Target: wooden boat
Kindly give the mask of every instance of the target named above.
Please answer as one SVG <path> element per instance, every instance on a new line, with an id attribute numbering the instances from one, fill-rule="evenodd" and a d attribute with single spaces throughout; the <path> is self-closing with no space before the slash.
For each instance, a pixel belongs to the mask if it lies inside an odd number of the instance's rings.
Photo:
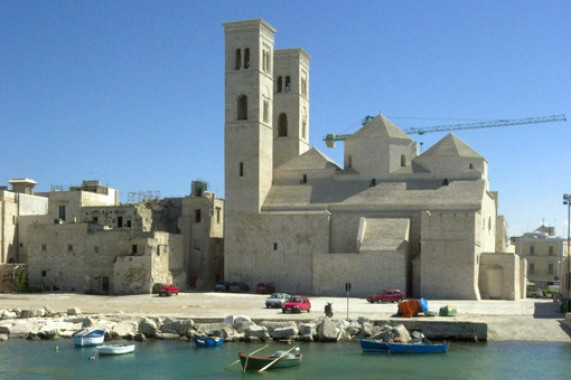
<path id="1" fill-rule="evenodd" d="M 238 353 L 243 370 L 257 370 L 274 369 L 295 367 L 300 365 L 302 360 L 302 355 L 297 348 L 295 353 L 286 353 L 282 351 L 278 351 L 270 356 L 262 356 L 246 355 L 241 352 Z"/>
<path id="2" fill-rule="evenodd" d="M 135 351 L 135 345 L 133 344 L 107 344 L 109 345 L 104 345 L 97 348 L 97 352 L 98 351 L 100 355 L 119 355 L 124 354 L 131 353 Z"/>
<path id="3" fill-rule="evenodd" d="M 195 347 L 199 348 L 204 347 L 217 347 L 222 346 L 224 340 L 222 338 L 216 337 L 194 337 L 194 339 L 193 339 Z"/>
<path id="4" fill-rule="evenodd" d="M 97 329 L 84 329 L 75 334 L 73 337 L 74 344 L 79 347 L 96 346 L 103 344 L 105 336 L 105 330 Z"/>
<path id="5" fill-rule="evenodd" d="M 392 342 L 388 342 L 364 339 L 360 340 L 363 352 L 376 352 L 399 353 L 412 353 L 416 354 L 435 353 L 442 353 L 448 351 L 449 343 L 433 343 L 427 340 L 419 341 L 408 343 Z"/>

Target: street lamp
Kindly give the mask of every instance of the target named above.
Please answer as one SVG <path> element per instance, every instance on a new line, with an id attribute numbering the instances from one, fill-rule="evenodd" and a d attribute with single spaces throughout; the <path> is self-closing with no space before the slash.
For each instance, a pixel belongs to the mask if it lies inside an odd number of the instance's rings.
<path id="1" fill-rule="evenodd" d="M 566 281 L 567 299 L 566 311 L 569 312 L 569 308 L 571 303 L 569 299 L 570 298 L 571 280 L 571 252 L 570 248 L 571 242 L 571 194 L 563 194 L 563 204 L 568 206 L 568 218 L 567 225 L 568 229 L 567 246 L 567 266 Z"/>

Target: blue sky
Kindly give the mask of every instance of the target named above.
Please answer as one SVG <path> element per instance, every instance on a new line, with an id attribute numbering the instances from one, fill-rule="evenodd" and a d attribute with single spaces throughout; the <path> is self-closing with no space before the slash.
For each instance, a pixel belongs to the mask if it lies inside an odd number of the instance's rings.
<path id="1" fill-rule="evenodd" d="M 343 144 L 329 150 L 321 139 L 328 133 L 351 133 L 357 130 L 363 117 L 381 112 L 401 128 L 419 127 L 571 113 L 571 1 L 269 1 L 27 1 L 1 0 L 0 9 L 0 186 L 15 178 L 31 178 L 38 182 L 37 191 L 80 185 L 82 180 L 96 179 L 120 191 L 121 201 L 126 202 L 129 192 L 160 191 L 161 197 L 189 195 L 191 180 L 207 180 L 210 189 L 223 199 L 224 53 L 223 22 L 262 18 L 276 29 L 275 49 L 303 47 L 311 56 L 310 81 L 310 142 L 341 165 Z M 571 193 L 571 121 L 454 132 L 489 161 L 490 190 L 499 192 L 499 213 L 507 217 L 510 235 L 518 235 L 544 224 L 555 226 L 559 235 L 567 237 L 567 208 L 562 205 L 562 193 Z M 447 133 L 412 135 L 426 150 Z"/>

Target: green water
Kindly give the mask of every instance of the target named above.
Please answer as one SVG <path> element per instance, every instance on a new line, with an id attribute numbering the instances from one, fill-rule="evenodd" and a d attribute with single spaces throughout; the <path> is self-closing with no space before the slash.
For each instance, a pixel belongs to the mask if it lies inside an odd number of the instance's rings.
<path id="1" fill-rule="evenodd" d="M 253 372 L 243 373 L 239 363 L 225 369 L 223 368 L 237 360 L 237 351 L 251 352 L 264 346 L 260 344 L 226 343 L 221 348 L 205 349 L 195 349 L 191 343 L 169 342 L 158 342 L 136 343 L 135 354 L 90 359 L 97 351 L 93 348 L 75 348 L 71 340 L 59 341 L 34 341 L 16 340 L 0 343 L 0 379 L 214 379 L 260 378 L 285 379 L 381 379 L 529 379 L 545 378 L 564 379 L 571 378 L 571 343 L 535 343 L 515 342 L 451 343 L 449 351 L 444 354 L 422 355 L 362 353 L 358 342 L 350 343 L 323 343 L 299 344 L 304 355 L 303 361 L 300 367 L 257 373 Z M 273 343 L 262 352 L 269 354 L 276 350 L 291 348 L 285 344 Z"/>

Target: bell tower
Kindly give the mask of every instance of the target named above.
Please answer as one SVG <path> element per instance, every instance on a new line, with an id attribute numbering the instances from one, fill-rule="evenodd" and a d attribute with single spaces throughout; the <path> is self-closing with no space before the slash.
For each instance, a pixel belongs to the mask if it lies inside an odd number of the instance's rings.
<path id="1" fill-rule="evenodd" d="M 225 220 L 231 224 L 233 216 L 243 218 L 244 213 L 258 213 L 270 189 L 272 182 L 273 158 L 273 140 L 272 115 L 274 35 L 276 31 L 262 19 L 224 23 L 225 33 L 225 183 Z"/>

